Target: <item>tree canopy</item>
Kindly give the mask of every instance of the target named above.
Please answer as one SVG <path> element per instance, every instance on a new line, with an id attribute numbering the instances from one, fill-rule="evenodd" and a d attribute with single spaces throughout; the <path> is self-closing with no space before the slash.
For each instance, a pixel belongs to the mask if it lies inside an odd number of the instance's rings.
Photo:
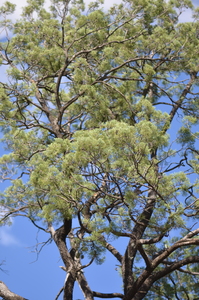
<path id="1" fill-rule="evenodd" d="M 7 1 L 0 9 L 4 37 L 0 44 L 1 56 L 0 60 L 1 68 L 7 72 L 0 81 L 0 124 L 4 143 L 9 153 L 0 157 L 1 181 L 10 180 L 10 186 L 0 195 L 1 215 L 1 225 L 9 224 L 14 217 L 21 216 L 29 219 L 33 225 L 46 232 L 57 246 L 66 271 L 66 278 L 63 290 L 63 300 L 73 299 L 74 283 L 78 282 L 85 299 L 90 300 L 98 298 L 119 298 L 125 300 L 158 299 L 193 299 L 199 296 L 198 281 L 199 271 L 198 262 L 199 231 L 198 164 L 199 154 L 198 145 L 199 133 L 197 129 L 199 117 L 198 85 L 199 57 L 199 12 L 189 0 L 125 0 L 107 10 L 101 6 L 101 1 L 95 1 L 87 5 L 82 1 L 51 0 L 51 6 L 47 7 L 43 0 L 28 0 L 19 20 L 13 22 L 10 16 L 16 7 Z M 123 293 L 118 293 L 117 288 L 105 294 L 100 291 L 93 291 L 83 271 L 95 262 L 103 263 L 108 250 L 115 258 L 123 284 Z M 178 22 L 182 12 L 189 8 L 194 15 L 191 22 Z M 7 300 L 12 296 L 1 281 L 0 295 Z M 125 246 L 123 253 L 116 248 L 121 238 Z"/>

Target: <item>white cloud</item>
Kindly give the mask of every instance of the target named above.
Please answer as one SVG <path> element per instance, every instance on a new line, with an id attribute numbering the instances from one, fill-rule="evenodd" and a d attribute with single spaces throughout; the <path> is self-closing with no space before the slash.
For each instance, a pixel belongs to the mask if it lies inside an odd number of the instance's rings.
<path id="1" fill-rule="evenodd" d="M 0 228 L 0 244 L 3 246 L 22 246 L 21 242 L 12 234 L 12 227 L 6 226 Z"/>
<path id="2" fill-rule="evenodd" d="M 20 0 L 22 1 L 16 0 L 11 0 L 12 3 L 16 4 L 16 8 L 15 12 L 12 17 L 12 19 L 16 20 L 20 18 L 21 10 L 26 4 L 26 0 Z M 186 9 L 180 17 L 180 22 L 188 22 L 192 20 L 192 17 L 191 10 L 188 9 L 187 11 Z M 121 0 L 104 0 L 104 4 L 103 6 L 106 10 L 115 4 L 119 4 L 123 1 Z M 45 4 L 47 8 L 48 7 L 50 6 L 50 0 L 45 0 Z M 87 4 L 93 1 L 94 0 L 84 0 L 86 4 Z M 193 5 L 194 3 L 197 8 L 198 4 L 199 3 L 197 3 L 193 0 Z"/>
<path id="3" fill-rule="evenodd" d="M 22 7 L 24 7 L 26 5 L 27 1 L 25 0 L 10 0 L 11 3 L 16 4 L 16 8 L 14 14 L 10 17 L 15 20 L 16 20 L 20 18 L 20 15 L 22 11 Z M 104 3 L 103 7 L 106 9 L 107 9 L 113 5 L 114 4 L 119 4 L 123 1 L 121 0 L 105 0 Z M 45 0 L 45 6 L 48 7 L 50 6 L 50 0 Z M 85 0 L 86 5 L 94 0 Z M 7 0 L 3 1 L 5 2 Z"/>
<path id="4" fill-rule="evenodd" d="M 105 0 L 104 3 L 103 7 L 106 9 L 111 8 L 109 7 L 113 6 L 113 4 L 119 4 L 123 1 L 121 0 Z M 91 0 L 87 0 L 84 2 L 89 2 L 87 3 L 91 2 Z"/>
<path id="5" fill-rule="evenodd" d="M 10 2 L 16 5 L 15 11 L 14 14 L 9 16 L 9 18 L 16 20 L 16 19 L 20 18 L 21 10 L 22 7 L 25 6 L 26 2 L 26 0 L 20 0 L 22 1 L 14 0 L 10 0 Z M 7 1 L 5 0 L 3 1 L 2 1 L 1 5 L 5 2 Z"/>
<path id="6" fill-rule="evenodd" d="M 186 9 L 188 10 L 182 11 L 184 12 L 180 15 L 179 20 L 181 23 L 188 22 L 194 21 L 193 20 L 192 15 L 192 11 L 190 9 Z"/>

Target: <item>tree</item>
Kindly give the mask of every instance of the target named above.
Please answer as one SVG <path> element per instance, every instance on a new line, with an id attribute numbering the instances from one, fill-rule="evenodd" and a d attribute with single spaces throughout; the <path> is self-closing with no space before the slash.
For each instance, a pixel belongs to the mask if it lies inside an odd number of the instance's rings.
<path id="1" fill-rule="evenodd" d="M 85 299 L 104 298 L 119 298 L 124 300 L 157 299 L 193 299 L 199 296 L 197 281 L 199 273 L 198 236 L 199 232 L 198 221 L 199 203 L 197 194 L 199 185 L 197 177 L 199 172 L 197 143 L 199 136 L 197 129 L 199 114 L 198 94 L 199 46 L 199 19 L 198 12 L 189 0 L 176 1 L 156 0 L 125 0 L 106 11 L 101 8 L 99 0 L 86 7 L 82 1 L 51 0 L 51 8 L 47 10 L 43 0 L 28 0 L 21 19 L 13 23 L 7 16 L 14 11 L 14 6 L 7 2 L 1 7 L 1 25 L 7 35 L 1 45 L 1 65 L 7 67 L 7 74 L 0 84 L 1 105 L 0 114 L 4 142 L 11 153 L 1 156 L 1 180 L 10 180 L 10 186 L 1 195 L 2 225 L 11 221 L 10 217 L 22 216 L 29 219 L 33 225 L 44 231 L 55 243 L 63 261 L 66 278 L 63 290 L 63 299 L 73 299 L 74 284 L 77 280 Z M 110 252 L 118 263 L 123 282 L 123 294 L 112 291 L 106 294 L 92 290 L 83 271 L 94 262 L 102 263 L 106 250 Z M 193 22 L 179 23 L 179 17 L 187 7 L 193 11 Z M 120 253 L 111 241 L 123 239 L 127 241 L 124 253 Z M 0 295 L 6 299 L 11 299 L 2 292 L 6 285 L 0 284 Z"/>

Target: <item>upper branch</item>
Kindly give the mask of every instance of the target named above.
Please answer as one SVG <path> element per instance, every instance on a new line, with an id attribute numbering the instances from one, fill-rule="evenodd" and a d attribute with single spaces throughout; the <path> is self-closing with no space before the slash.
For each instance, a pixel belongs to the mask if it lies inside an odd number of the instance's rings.
<path id="1" fill-rule="evenodd" d="M 176 113 L 181 106 L 186 96 L 189 92 L 190 90 L 197 78 L 197 72 L 192 72 L 190 76 L 190 79 L 184 90 L 182 92 L 178 100 L 175 104 L 170 112 L 170 123 L 171 123 Z"/>

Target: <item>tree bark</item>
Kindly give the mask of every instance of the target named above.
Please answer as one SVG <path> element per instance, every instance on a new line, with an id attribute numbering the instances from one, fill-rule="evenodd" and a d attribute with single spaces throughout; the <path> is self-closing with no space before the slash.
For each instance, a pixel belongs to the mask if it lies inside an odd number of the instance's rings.
<path id="1" fill-rule="evenodd" d="M 76 268 L 72 257 L 71 256 L 70 252 L 68 250 L 66 243 L 66 238 L 69 233 L 71 229 L 72 224 L 72 220 L 70 219 L 65 219 L 63 225 L 54 232 L 51 229 L 51 233 L 54 240 L 59 250 L 62 259 L 64 263 L 66 268 L 67 274 L 64 286 L 64 300 L 72 300 L 73 298 L 73 291 L 76 278 Z"/>
<path id="2" fill-rule="evenodd" d="M 135 226 L 132 232 L 132 233 L 134 237 L 133 239 L 131 238 L 128 245 L 125 253 L 123 258 L 122 267 L 122 272 L 124 288 L 124 294 L 127 295 L 129 291 L 131 291 L 134 285 L 134 281 L 132 269 L 132 265 L 137 251 L 138 249 L 137 241 L 142 238 L 142 237 L 147 226 L 150 220 L 156 201 L 156 193 L 152 189 L 149 192 L 148 196 L 148 200 L 144 209 L 141 215 L 140 221 Z"/>
<path id="3" fill-rule="evenodd" d="M 94 300 L 93 293 L 90 288 L 86 279 L 83 273 L 83 271 L 79 271 L 77 274 L 77 280 L 82 291 L 84 295 L 84 298 L 87 300 Z"/>

